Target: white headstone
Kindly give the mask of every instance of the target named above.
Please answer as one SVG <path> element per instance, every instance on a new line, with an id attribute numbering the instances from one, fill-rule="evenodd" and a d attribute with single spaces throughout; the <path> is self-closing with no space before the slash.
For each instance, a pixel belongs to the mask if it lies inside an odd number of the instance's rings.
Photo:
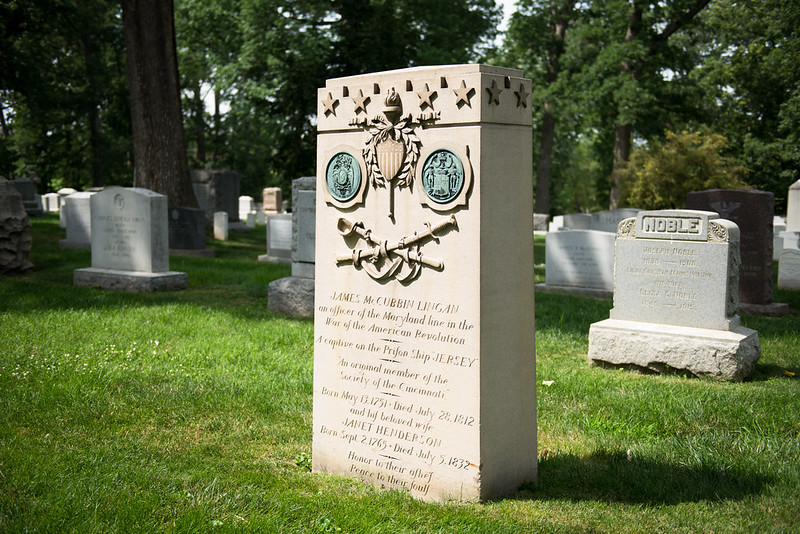
<path id="1" fill-rule="evenodd" d="M 91 248 L 91 206 L 90 199 L 96 193 L 92 192 L 79 192 L 64 197 L 61 215 L 64 220 L 64 226 L 66 230 L 66 239 L 59 240 L 59 246 L 64 249 L 87 248 Z"/>
<path id="2" fill-rule="evenodd" d="M 213 220 L 214 226 L 214 238 L 219 240 L 226 241 L 228 240 L 229 226 L 229 217 L 227 212 L 215 212 Z"/>
<path id="3" fill-rule="evenodd" d="M 564 230 L 566 231 L 549 232 L 546 237 L 545 285 L 550 289 L 562 288 L 569 289 L 589 289 L 606 291 L 610 294 L 613 290 L 614 249 L 615 233 L 593 230 Z"/>
<path id="4" fill-rule="evenodd" d="M 479 65 L 455 65 L 416 68 L 330 80 L 319 90 L 317 160 L 313 471 L 347 474 L 389 489 L 402 489 L 423 500 L 488 499 L 515 491 L 521 483 L 537 479 L 534 330 L 531 120 L 530 85 L 520 71 Z"/>
<path id="5" fill-rule="evenodd" d="M 167 197 L 143 188 L 108 187 L 91 197 L 91 234 L 92 268 L 74 270 L 74 285 L 134 291 L 151 291 L 184 289 L 188 283 L 186 274 L 169 271 L 169 255 L 167 205 Z"/>
<path id="6" fill-rule="evenodd" d="M 781 233 L 782 245 L 779 257 L 778 278 L 778 287 L 782 289 L 789 289 L 796 290 L 800 289 L 800 179 L 789 188 L 788 195 L 786 226 L 785 232 Z"/>
<path id="7" fill-rule="evenodd" d="M 266 221 L 266 236 L 267 253 L 265 258 L 259 258 L 263 261 L 267 261 L 281 263 L 291 263 L 292 251 L 292 233 L 293 229 L 292 220 L 292 214 L 279 213 L 277 214 L 267 214 Z"/>
<path id="8" fill-rule="evenodd" d="M 240 196 L 239 201 L 238 208 L 239 218 L 244 221 L 247 219 L 248 214 L 255 211 L 255 205 L 253 197 L 249 196 Z"/>
<path id="9" fill-rule="evenodd" d="M 43 208 L 45 212 L 52 213 L 60 211 L 61 201 L 61 197 L 56 193 L 48 193 L 42 196 Z"/>
<path id="10" fill-rule="evenodd" d="M 712 212 L 685 210 L 644 211 L 620 224 L 616 238 L 614 304 L 608 320 L 590 325 L 589 358 L 592 363 L 631 366 L 659 371 L 671 368 L 723 380 L 742 380 L 750 375 L 761 352 L 757 332 L 740 326 L 738 314 L 739 230 L 736 225 Z"/>

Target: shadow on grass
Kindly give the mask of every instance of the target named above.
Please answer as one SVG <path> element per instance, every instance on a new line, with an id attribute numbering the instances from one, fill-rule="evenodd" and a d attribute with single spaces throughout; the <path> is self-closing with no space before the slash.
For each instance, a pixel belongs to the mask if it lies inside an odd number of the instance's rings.
<path id="1" fill-rule="evenodd" d="M 522 485 L 516 499 L 539 500 L 566 499 L 576 501 L 587 500 L 617 503 L 660 505 L 671 505 L 688 502 L 738 500 L 761 492 L 764 486 L 772 482 L 770 478 L 760 475 L 739 473 L 716 466 L 687 466 L 644 458 L 633 457 L 629 461 L 626 452 L 599 451 L 586 457 L 580 457 L 570 454 L 557 454 L 539 459 L 539 487 L 530 484 Z"/>

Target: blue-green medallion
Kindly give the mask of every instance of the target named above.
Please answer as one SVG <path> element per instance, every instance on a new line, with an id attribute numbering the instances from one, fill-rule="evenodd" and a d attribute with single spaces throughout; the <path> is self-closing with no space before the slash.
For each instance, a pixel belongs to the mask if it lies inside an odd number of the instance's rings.
<path id="1" fill-rule="evenodd" d="M 431 153 L 424 162 L 421 179 L 423 188 L 428 197 L 433 201 L 440 204 L 445 204 L 456 198 L 460 193 L 464 185 L 465 177 L 463 165 L 459 157 L 451 151 L 446 149 L 439 149 Z"/>
<path id="2" fill-rule="evenodd" d="M 340 202 L 346 202 L 351 200 L 358 194 L 361 184 L 361 169 L 359 164 L 355 157 L 346 152 L 339 152 L 332 157 L 328 163 L 326 171 L 326 185 L 331 196 L 336 200 Z"/>

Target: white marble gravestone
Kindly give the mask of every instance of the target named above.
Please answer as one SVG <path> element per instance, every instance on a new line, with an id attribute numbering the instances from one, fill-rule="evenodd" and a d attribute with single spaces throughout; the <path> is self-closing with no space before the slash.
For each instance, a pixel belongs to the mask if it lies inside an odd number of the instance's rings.
<path id="1" fill-rule="evenodd" d="M 481 65 L 454 65 L 416 68 L 329 80 L 318 92 L 318 109 L 313 447 L 313 470 L 357 477 L 387 489 L 403 489 L 424 500 L 489 499 L 515 491 L 520 484 L 537 479 L 532 215 L 531 87 L 520 71 Z"/>
<path id="2" fill-rule="evenodd" d="M 545 284 L 537 284 L 537 289 L 602 298 L 611 298 L 613 291 L 614 247 L 615 233 L 593 230 L 563 230 L 546 233 Z"/>
<path id="3" fill-rule="evenodd" d="M 82 249 L 91 247 L 91 199 L 95 192 L 77 192 L 64 197 L 60 215 L 63 219 L 66 232 L 66 238 L 59 241 L 60 248 L 65 249 Z"/>
<path id="4" fill-rule="evenodd" d="M 227 212 L 222 211 L 213 213 L 213 230 L 215 239 L 227 242 L 229 234 L 229 216 Z"/>
<path id="5" fill-rule="evenodd" d="M 609 319 L 591 325 L 589 339 L 589 361 L 596 364 L 632 367 L 660 372 L 670 368 L 722 380 L 742 380 L 750 376 L 761 351 L 757 332 L 741 326 L 738 314 L 739 230 L 736 225 L 712 212 L 685 210 L 642 211 L 620 223 L 616 239 L 614 303 Z"/>
<path id="6" fill-rule="evenodd" d="M 267 253 L 258 257 L 258 261 L 273 263 L 279 263 L 290 264 L 292 259 L 292 238 L 293 226 L 292 221 L 293 215 L 289 213 L 266 214 L 266 245 Z"/>
<path id="7" fill-rule="evenodd" d="M 138 188 L 108 187 L 97 193 L 91 199 L 92 233 L 92 267 L 74 270 L 74 284 L 80 286 L 143 292 L 186 289 L 188 280 L 186 273 L 169 271 L 167 204 L 166 197 L 146 189 Z"/>
<path id="8" fill-rule="evenodd" d="M 780 289 L 800 290 L 800 179 L 789 188 L 788 194 L 786 228 L 781 234 L 783 242 L 779 258 L 778 277 L 777 284 Z"/>

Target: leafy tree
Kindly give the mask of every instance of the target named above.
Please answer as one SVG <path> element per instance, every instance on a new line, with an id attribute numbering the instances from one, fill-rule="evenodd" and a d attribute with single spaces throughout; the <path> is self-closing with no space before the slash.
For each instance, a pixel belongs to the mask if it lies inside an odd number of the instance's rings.
<path id="1" fill-rule="evenodd" d="M 130 184 L 129 118 L 125 80 L 124 53 L 118 3 L 110 0 L 32 0 L 27 2 L 5 2 L 0 5 L 0 96 L 3 117 L 0 141 L 0 172 L 7 174 L 35 172 L 41 177 L 43 189 L 49 189 L 51 185 L 80 187 L 108 183 Z"/>
<path id="2" fill-rule="evenodd" d="M 685 207 L 686 192 L 720 188 L 745 189 L 750 188 L 743 179 L 747 170 L 723 154 L 727 146 L 727 140 L 719 134 L 685 131 L 678 133 L 667 131 L 665 143 L 653 142 L 650 147 L 634 150 L 628 163 L 620 173 L 623 197 L 628 205 L 645 209 L 673 209 Z"/>
<path id="3" fill-rule="evenodd" d="M 714 98 L 720 104 L 714 126 L 725 132 L 730 142 L 730 152 L 752 171 L 750 181 L 755 188 L 774 192 L 777 210 L 785 209 L 788 187 L 800 177 L 800 4 L 793 0 L 770 0 L 748 1 L 716 0 L 709 11 L 709 27 L 713 29 L 717 45 L 701 70 L 715 90 Z"/>

